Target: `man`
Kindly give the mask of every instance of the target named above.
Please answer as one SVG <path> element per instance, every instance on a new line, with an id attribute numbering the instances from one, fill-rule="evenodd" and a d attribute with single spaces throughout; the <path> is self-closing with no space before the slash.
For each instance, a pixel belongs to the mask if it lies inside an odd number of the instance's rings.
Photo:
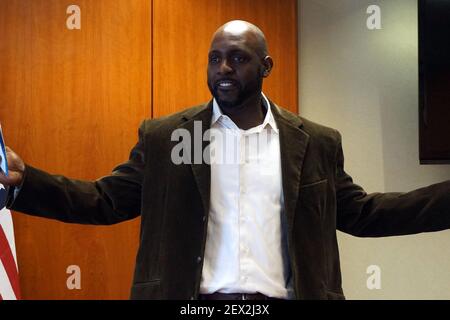
<path id="1" fill-rule="evenodd" d="M 142 215 L 140 244 L 131 295 L 134 299 L 344 299 L 336 234 L 337 229 L 358 236 L 384 236 L 443 230 L 450 227 L 450 181 L 407 193 L 366 194 L 344 171 L 341 137 L 337 131 L 314 123 L 282 109 L 267 99 L 261 91 L 263 79 L 270 74 L 273 62 L 268 53 L 264 35 L 255 25 L 242 21 L 231 21 L 217 30 L 212 39 L 208 65 L 208 85 L 213 96 L 213 101 L 164 118 L 144 121 L 139 130 L 139 141 L 133 149 L 127 162 L 118 166 L 111 175 L 92 182 L 75 181 L 61 176 L 54 176 L 27 165 L 12 150 L 8 148 L 9 177 L 0 176 L 0 183 L 11 186 L 8 206 L 13 210 L 74 223 L 109 224 L 116 223 Z M 198 129 L 203 133 L 213 129 L 209 155 L 216 160 L 220 150 L 237 150 L 237 161 L 192 161 L 191 150 L 198 151 L 195 140 L 179 153 L 180 161 L 174 151 L 182 131 L 193 137 Z M 244 152 L 255 145 L 248 144 L 254 137 L 259 143 L 255 153 Z M 208 143 L 203 141 L 201 151 L 207 150 Z"/>

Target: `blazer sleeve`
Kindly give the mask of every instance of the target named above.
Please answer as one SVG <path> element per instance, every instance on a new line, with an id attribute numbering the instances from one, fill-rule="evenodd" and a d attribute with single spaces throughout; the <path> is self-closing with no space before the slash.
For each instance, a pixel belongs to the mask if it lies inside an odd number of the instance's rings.
<path id="1" fill-rule="evenodd" d="M 115 168 L 110 175 L 101 178 L 95 181 L 84 181 L 72 179 L 59 175 L 53 175 L 28 165 L 27 164 L 23 182 L 16 197 L 11 196 L 6 206 L 13 210 L 36 216 L 54 219 L 70 223 L 105 225 L 117 223 L 137 217 L 140 213 L 142 184 L 145 161 L 144 156 L 144 143 L 145 121 L 139 127 L 139 140 L 130 153 L 129 160 Z"/>
<path id="2" fill-rule="evenodd" d="M 376 193 L 368 194 L 358 185 L 354 183 L 352 179 L 344 170 L 344 159 L 340 133 L 339 135 L 336 153 L 336 178 L 335 182 L 337 206 L 337 229 L 355 236 L 364 237 L 374 237 L 403 235 L 444 230 L 450 228 L 450 181 L 435 184 L 406 193 Z"/>

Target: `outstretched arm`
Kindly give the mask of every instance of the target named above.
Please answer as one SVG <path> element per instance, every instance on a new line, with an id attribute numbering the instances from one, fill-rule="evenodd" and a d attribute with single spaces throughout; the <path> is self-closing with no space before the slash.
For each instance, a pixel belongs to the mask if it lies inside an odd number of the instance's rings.
<path id="1" fill-rule="evenodd" d="M 337 159 L 336 186 L 337 208 L 337 228 L 342 231 L 359 237 L 374 237 L 402 235 L 444 230 L 450 228 L 450 180 L 406 193 L 378 193 L 368 194 L 359 186 L 353 183 L 352 178 L 344 171 L 344 158 L 340 138 L 336 154 Z"/>
<path id="2" fill-rule="evenodd" d="M 141 193 L 144 165 L 144 142 L 143 135 L 145 121 L 139 131 L 139 141 L 132 150 L 128 161 L 115 168 L 111 174 L 92 182 L 70 179 L 63 176 L 50 174 L 30 166 L 24 165 L 21 176 L 18 180 L 13 183 L 6 181 L 7 177 L 1 177 L 7 186 L 20 186 L 20 190 L 16 196 L 10 194 L 7 205 L 10 209 L 37 216 L 49 218 L 71 223 L 92 224 L 113 224 L 134 218 L 140 214 Z M 20 159 L 11 149 L 7 159 L 12 168 L 15 159 Z M 13 179 L 11 175 L 8 179 Z"/>

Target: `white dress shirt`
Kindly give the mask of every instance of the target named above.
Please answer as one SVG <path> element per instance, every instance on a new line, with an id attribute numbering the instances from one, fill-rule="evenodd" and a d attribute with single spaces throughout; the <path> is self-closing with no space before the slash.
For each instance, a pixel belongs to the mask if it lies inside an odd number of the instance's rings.
<path id="1" fill-rule="evenodd" d="M 287 298 L 291 295 L 290 275 L 285 236 L 282 219 L 283 211 L 283 202 L 279 133 L 267 98 L 262 93 L 264 106 L 268 109 L 263 124 L 243 131 L 227 116 L 222 113 L 216 101 L 213 102 L 213 113 L 211 127 L 211 143 L 210 147 L 211 163 L 211 186 L 209 219 L 200 293 L 205 294 L 217 292 L 228 293 L 261 293 L 270 297 Z"/>

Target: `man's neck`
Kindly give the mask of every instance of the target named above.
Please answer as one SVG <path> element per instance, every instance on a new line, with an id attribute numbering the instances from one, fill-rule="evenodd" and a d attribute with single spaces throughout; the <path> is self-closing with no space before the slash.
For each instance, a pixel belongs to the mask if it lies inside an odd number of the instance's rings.
<path id="1" fill-rule="evenodd" d="M 255 127 L 263 123 L 267 110 L 264 105 L 262 100 L 263 98 L 261 94 L 249 98 L 239 105 L 226 108 L 220 107 L 223 114 L 227 115 L 240 129 L 245 130 Z"/>

